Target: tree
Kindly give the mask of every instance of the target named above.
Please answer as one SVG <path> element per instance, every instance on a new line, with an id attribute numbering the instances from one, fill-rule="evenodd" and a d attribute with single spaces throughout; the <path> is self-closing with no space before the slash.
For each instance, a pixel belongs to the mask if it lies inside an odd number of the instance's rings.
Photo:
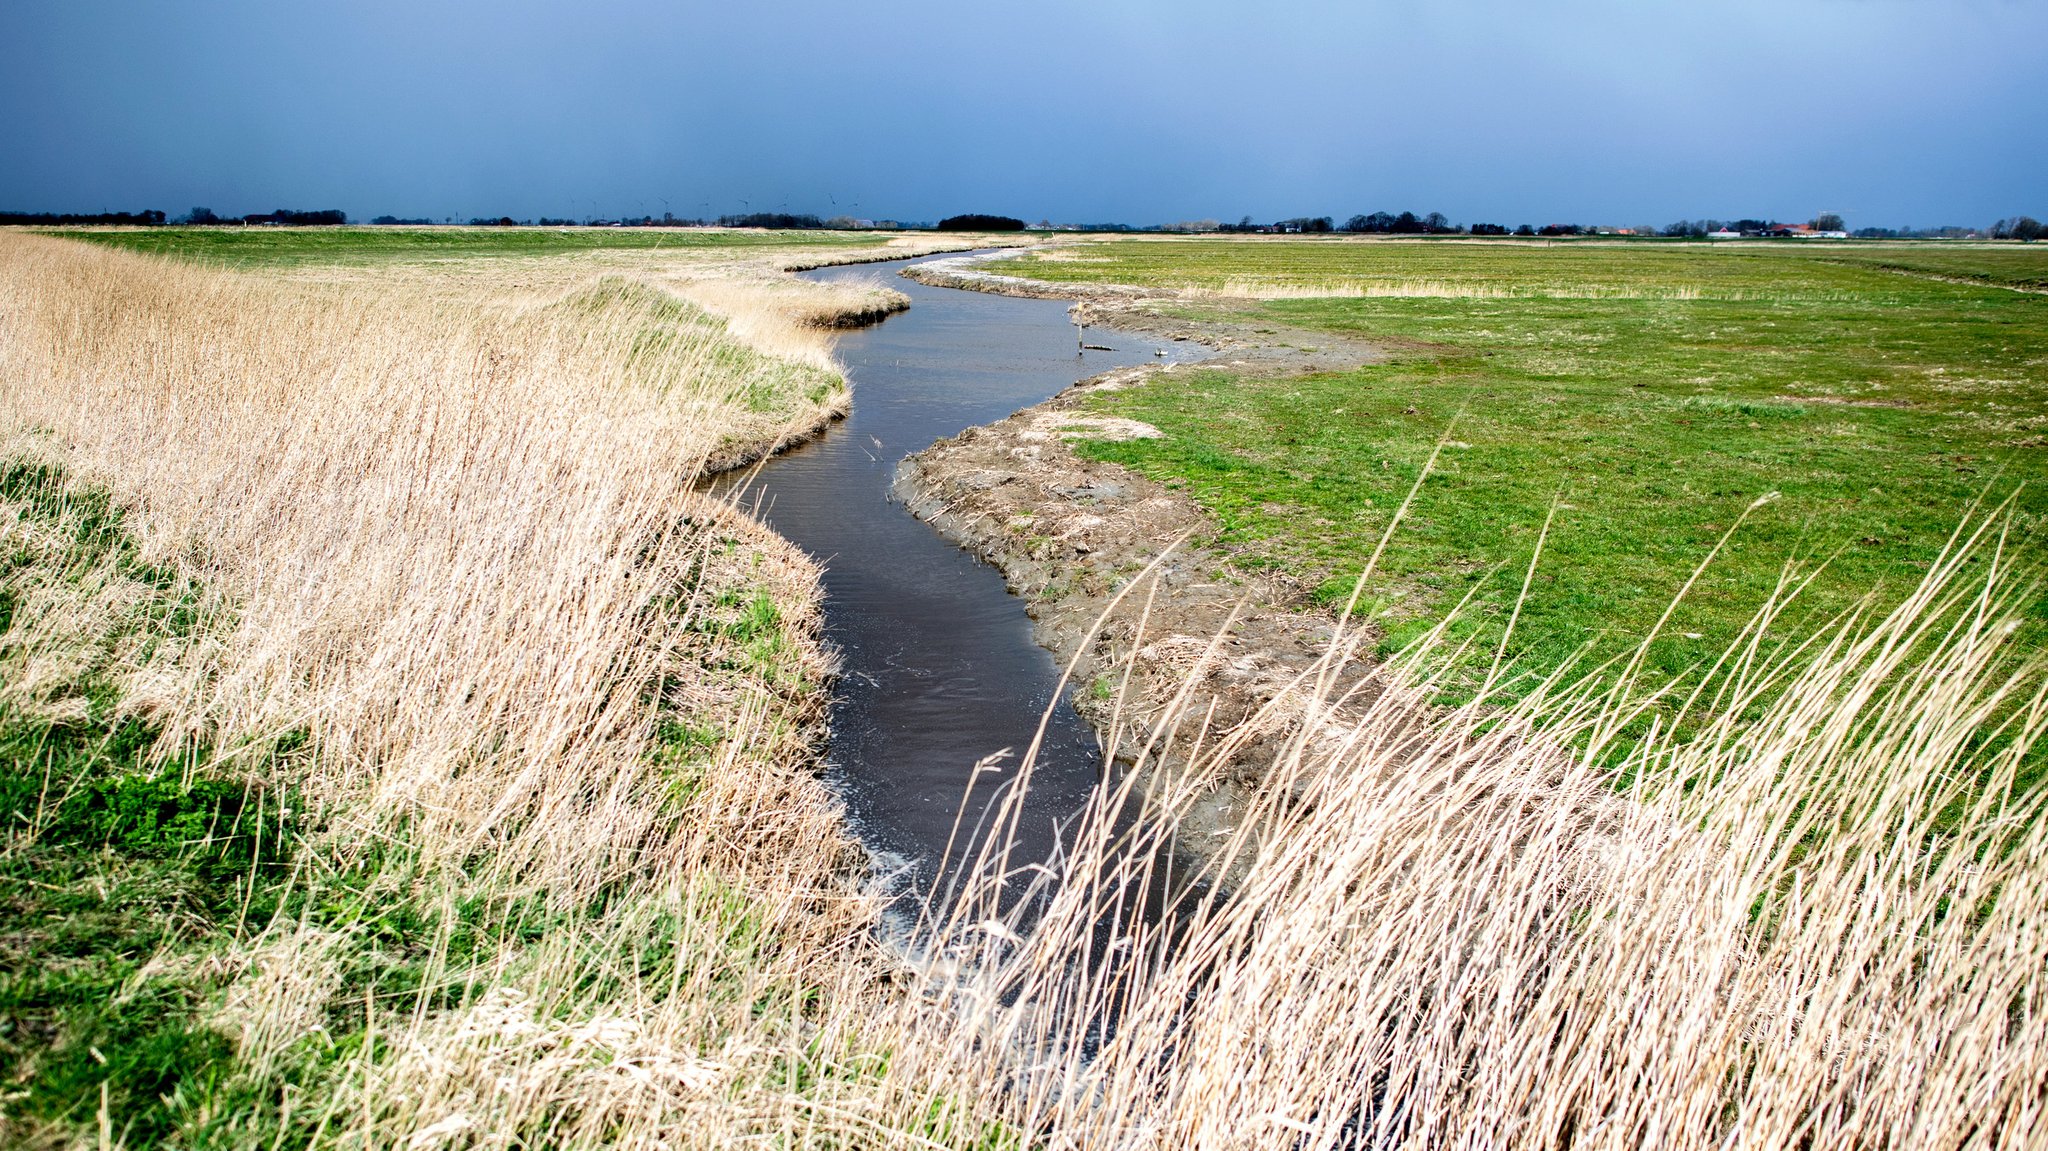
<path id="1" fill-rule="evenodd" d="M 1366 215 L 1355 215 L 1346 221 L 1343 230 L 1348 232 L 1367 233 L 1387 233 L 1393 231 L 1396 217 L 1389 213 L 1382 211 Z"/>
<path id="2" fill-rule="evenodd" d="M 2030 243 L 2048 233 L 2048 229 L 2040 222 L 2028 216 L 2019 216 L 2000 220 L 1993 225 L 1990 234 L 1993 239 L 2015 239 Z"/>
<path id="3" fill-rule="evenodd" d="M 759 212 L 739 215 L 728 215 L 720 217 L 718 222 L 721 226 L 794 230 L 822 229 L 825 223 L 813 214 L 796 214 L 777 212 Z"/>
<path id="4" fill-rule="evenodd" d="M 1810 221 L 1810 226 L 1814 231 L 1829 232 L 1846 231 L 1846 225 L 1843 217 L 1836 213 L 1830 212 L 1823 212 Z"/>
<path id="5" fill-rule="evenodd" d="M 191 225 L 208 225 L 217 224 L 222 221 L 211 208 L 195 206 L 176 222 Z"/>

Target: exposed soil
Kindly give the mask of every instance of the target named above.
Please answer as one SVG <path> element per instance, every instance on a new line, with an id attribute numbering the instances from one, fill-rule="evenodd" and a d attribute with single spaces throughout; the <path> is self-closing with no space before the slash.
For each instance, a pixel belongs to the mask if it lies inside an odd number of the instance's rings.
<path id="1" fill-rule="evenodd" d="M 1174 342 L 1190 342 L 1210 348 L 1213 354 L 1202 362 L 1244 374 L 1285 375 L 1347 370 L 1386 359 L 1388 345 L 1328 333 L 1283 327 L 1248 312 L 1252 302 L 1205 294 L 1181 293 L 1109 284 L 1064 284 L 988 272 L 982 265 L 1016 255 L 1015 249 L 934 260 L 906 267 L 902 274 L 924 284 L 1007 295 L 1076 301 L 1070 310 L 1081 326 L 1103 326 Z M 1198 320 L 1166 314 L 1161 306 L 1198 300 L 1207 316 Z"/>
<path id="2" fill-rule="evenodd" d="M 1078 457 L 1068 441 L 1158 436 L 1149 425 L 1085 411 L 1088 395 L 1193 370 L 1180 364 L 1124 369 L 1085 380 L 1043 404 L 935 444 L 900 465 L 894 490 L 914 514 L 1002 571 L 1012 591 L 1026 599 L 1039 642 L 1074 664 L 1075 705 L 1125 757 L 1162 733 L 1178 715 L 1208 719 L 1215 735 L 1235 733 L 1245 740 L 1182 842 L 1202 843 L 1225 828 L 1244 791 L 1256 788 L 1275 751 L 1305 721 L 1303 693 L 1286 691 L 1329 654 L 1336 620 L 1307 602 L 1306 589 L 1280 574 L 1250 575 L 1232 570 L 1211 518 L 1188 496 L 1115 465 Z M 1125 288 L 1055 285 L 980 271 L 980 257 L 917 264 L 904 273 L 928 284 L 1040 297 L 1077 297 L 1077 320 L 1172 340 L 1191 340 L 1214 350 L 1205 362 L 1243 373 L 1285 375 L 1350 368 L 1384 358 L 1384 349 L 1363 342 L 1236 321 L 1196 322 L 1159 314 L 1153 306 L 1172 297 Z M 1156 592 L 1141 583 L 1118 603 L 1117 593 L 1158 559 Z M 1321 724 L 1315 740 L 1342 738 L 1340 714 Z M 1350 628 L 1343 643 L 1350 655 L 1375 637 Z M 1192 677 L 1196 685 L 1177 711 L 1170 706 Z M 1340 691 L 1361 679 L 1364 665 L 1355 662 Z"/>

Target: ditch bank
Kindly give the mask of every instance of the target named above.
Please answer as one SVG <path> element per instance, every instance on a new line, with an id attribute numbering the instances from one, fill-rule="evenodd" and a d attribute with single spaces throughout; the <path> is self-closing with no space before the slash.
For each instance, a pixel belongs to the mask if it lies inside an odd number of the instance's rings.
<path id="1" fill-rule="evenodd" d="M 1230 551 L 1213 546 L 1216 523 L 1192 498 L 1117 465 L 1086 459 L 1071 449 L 1074 439 L 1113 440 L 1159 436 L 1150 425 L 1088 411 L 1091 396 L 1213 366 L 1241 374 L 1284 375 L 1354 368 L 1386 355 L 1375 345 L 1225 318 L 1211 323 L 1160 315 L 1152 306 L 1175 297 L 1123 288 L 1070 287 L 987 272 L 979 266 L 997 254 L 916 263 L 902 274 L 923 284 L 1044 299 L 1080 297 L 1070 312 L 1076 323 L 1204 346 L 1213 353 L 1201 363 L 1125 366 L 1079 382 L 1038 405 L 945 439 L 905 459 L 896 472 L 892 494 L 943 536 L 1000 571 L 1011 591 L 1025 600 L 1038 642 L 1075 667 L 1073 705 L 1126 763 L 1149 745 L 1148 770 L 1172 772 L 1186 763 L 1179 753 L 1205 723 L 1207 745 L 1230 748 L 1209 795 L 1194 808 L 1182 842 L 1198 845 L 1225 834 L 1244 797 L 1259 788 L 1279 749 L 1311 722 L 1310 747 L 1344 738 L 1351 706 L 1310 718 L 1306 692 L 1291 690 L 1326 664 L 1337 630 L 1333 615 L 1309 607 L 1308 588 L 1279 573 L 1249 574 L 1232 569 Z M 1358 707 L 1373 698 L 1362 654 L 1377 637 L 1348 627 L 1342 644 L 1346 662 L 1332 693 Z M 1156 588 L 1124 588 L 1155 562 Z"/>

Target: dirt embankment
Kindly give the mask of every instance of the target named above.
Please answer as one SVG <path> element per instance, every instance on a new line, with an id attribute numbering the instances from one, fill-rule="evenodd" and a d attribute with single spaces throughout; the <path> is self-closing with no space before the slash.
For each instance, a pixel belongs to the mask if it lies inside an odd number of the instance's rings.
<path id="1" fill-rule="evenodd" d="M 1178 364 L 1122 369 L 1085 380 L 1043 404 L 939 443 L 903 461 L 895 491 L 914 514 L 1003 572 L 1011 589 L 1026 599 L 1039 641 L 1067 661 L 1077 656 L 1075 706 L 1125 755 L 1159 737 L 1178 715 L 1195 719 L 1181 729 L 1187 738 L 1206 716 L 1212 733 L 1241 741 L 1214 795 L 1199 809 L 1187 840 L 1197 843 L 1226 828 L 1244 790 L 1256 787 L 1277 746 L 1309 720 L 1304 693 L 1289 690 L 1327 657 L 1335 630 L 1334 617 L 1307 604 L 1306 589 L 1281 575 L 1251 576 L 1228 568 L 1229 554 L 1207 543 L 1217 535 L 1213 521 L 1190 497 L 1115 465 L 1086 459 L 1071 450 L 1070 440 L 1157 437 L 1150 425 L 1088 411 L 1088 396 L 1192 369 Z M 1384 357 L 1376 346 L 1229 319 L 1203 324 L 1162 315 L 1147 306 L 1162 296 L 1089 289 L 1075 308 L 1084 322 L 1202 343 L 1215 352 L 1206 362 L 1241 372 L 1280 375 L 1357 366 Z M 928 262 L 905 271 L 922 282 L 1019 295 L 1071 296 L 1065 287 L 986 273 L 971 259 Z M 1118 591 L 1171 547 L 1159 568 L 1156 593 L 1141 585 L 1112 607 Z M 1320 739 L 1341 739 L 1341 714 L 1318 722 Z M 1352 652 L 1372 638 L 1353 628 L 1344 644 Z M 1355 664 L 1337 690 L 1346 690 L 1362 677 Z"/>

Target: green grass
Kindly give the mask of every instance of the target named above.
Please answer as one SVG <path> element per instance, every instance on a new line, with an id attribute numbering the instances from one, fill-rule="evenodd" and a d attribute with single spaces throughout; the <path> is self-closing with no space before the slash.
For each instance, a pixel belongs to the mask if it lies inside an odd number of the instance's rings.
<path id="1" fill-rule="evenodd" d="M 457 1009 L 515 969 L 522 954 L 607 929 L 642 942 L 631 957 L 593 953 L 580 994 L 603 999 L 606 980 L 659 989 L 690 983 L 696 994 L 747 995 L 755 1013 L 799 1014 L 815 993 L 795 979 L 757 983 L 749 978 L 780 945 L 758 896 L 720 874 L 698 873 L 677 903 L 647 910 L 617 900 L 631 874 L 586 902 L 568 906 L 548 892 L 484 884 L 467 875 L 428 873 L 401 834 L 364 843 L 328 841 L 301 816 L 289 782 L 306 769 L 312 744 L 298 731 L 232 757 L 239 774 L 223 775 L 203 741 L 162 755 L 157 728 L 125 707 L 115 664 L 201 625 L 197 592 L 170 570 L 146 564 L 107 493 L 70 482 L 60 468 L 20 459 L 0 462 L 0 514 L 16 517 L 0 566 L 0 683 L 17 688 L 35 651 L 81 653 L 67 678 L 0 701 L 0 1147 L 90 1144 L 104 1106 L 112 1137 L 127 1147 L 301 1147 L 318 1138 L 324 1104 L 362 1064 L 393 1055 L 370 1038 L 419 1013 Z M 212 1023 L 253 938 L 273 923 L 304 924 L 349 942 L 335 953 L 336 984 L 325 996 L 322 1021 L 264 1073 L 243 1065 L 233 1036 Z M 786 653 L 778 605 L 759 592 L 721 597 L 714 628 L 733 639 L 740 674 L 769 676 Z M 712 727 L 667 714 L 652 753 L 673 775 L 680 819 L 724 738 Z M 109 579 L 123 582 L 125 610 L 68 629 L 47 619 L 52 586 L 86 591 Z"/>
<path id="2" fill-rule="evenodd" d="M 714 249 L 802 246 L 857 246 L 875 243 L 875 236 L 865 233 L 793 231 L 708 231 L 629 228 L 523 228 L 467 227 L 402 228 L 370 226 L 308 228 L 232 227 L 121 229 L 49 229 L 45 232 L 134 251 L 175 256 L 249 267 L 414 262 L 459 258 L 562 255 L 599 250 Z"/>
<path id="3" fill-rule="evenodd" d="M 103 1099 L 116 1133 L 130 1146 L 157 1146 L 201 1112 L 230 1076 L 234 1044 L 202 1022 L 201 1008 L 219 988 L 197 960 L 240 924 L 266 919 L 278 903 L 295 830 L 282 796 L 207 771 L 207 749 L 191 745 L 168 757 L 151 754 L 160 732 L 123 708 L 105 658 L 118 646 L 185 634 L 196 623 L 195 594 L 167 571 L 143 563 L 105 492 L 71 488 L 55 468 L 15 460 L 0 468 L 0 499 L 20 517 L 17 541 L 42 537 L 40 552 L 24 542 L 0 561 L 0 629 L 13 641 L 17 613 L 34 604 L 39 583 L 118 578 L 138 589 L 132 606 L 101 635 L 77 637 L 100 657 L 80 661 L 69 681 L 42 693 L 75 700 L 73 708 L 37 708 L 13 699 L 0 704 L 0 1090 L 10 1096 L 0 1112 L 0 1139 L 31 1141 L 36 1134 L 94 1125 Z M 295 754 L 304 742 L 296 735 L 248 757 L 259 764 Z M 0 647 L 0 668 L 13 672 L 23 653 Z"/>
<path id="4" fill-rule="evenodd" d="M 1155 244 L 1113 241 L 1083 250 L 1105 262 L 1013 261 L 1011 270 L 1046 278 L 1212 286 L 1247 277 L 1278 283 L 1345 281 L 1423 282 L 1511 293 L 1504 298 L 1322 298 L 1245 305 L 1254 323 L 1364 336 L 1392 349 L 1391 362 L 1328 375 L 1263 380 L 1216 370 L 1177 373 L 1093 400 L 1098 409 L 1158 425 L 1165 439 L 1082 445 L 1083 452 L 1183 486 L 1218 516 L 1222 541 L 1246 567 L 1276 566 L 1308 581 L 1323 601 L 1341 600 L 1436 442 L 1451 441 L 1367 594 L 1386 622 L 1388 647 L 1409 641 L 1469 591 L 1476 598 L 1461 633 L 1479 642 L 1468 667 L 1482 669 L 1508 617 L 1539 529 L 1555 499 L 1560 512 L 1510 650 L 1530 670 L 1553 669 L 1586 646 L 1611 655 L 1645 636 L 1688 574 L 1751 502 L 1770 491 L 1783 497 L 1753 514 L 1673 619 L 1652 666 L 1672 676 L 1724 650 L 1794 556 L 1828 564 L 1805 597 L 1807 616 L 1844 609 L 1865 593 L 1908 589 L 1979 495 L 2019 491 L 2016 520 L 2031 547 L 2048 495 L 2048 297 L 1899 275 L 1857 260 L 1938 263 L 1942 274 L 2017 281 L 2048 270 L 2048 248 L 1977 250 L 1920 247 L 1721 250 L 1663 245 L 1529 247 L 1325 242 Z"/>
<path id="5" fill-rule="evenodd" d="M 1816 255 L 1832 262 L 1860 265 L 1907 273 L 1950 277 L 2037 291 L 2048 290 L 2048 245 L 2037 244 L 1991 248 L 1966 248 L 1937 244 L 1827 250 Z"/>

